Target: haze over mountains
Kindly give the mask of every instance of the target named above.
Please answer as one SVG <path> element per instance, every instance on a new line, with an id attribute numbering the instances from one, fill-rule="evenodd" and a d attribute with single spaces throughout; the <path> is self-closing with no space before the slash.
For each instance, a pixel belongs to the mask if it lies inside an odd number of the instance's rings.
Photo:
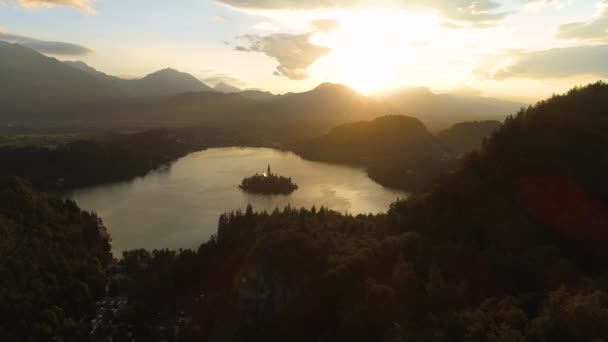
<path id="1" fill-rule="evenodd" d="M 0 120 L 9 123 L 35 124 L 45 120 L 53 119 L 55 124 L 81 122 L 105 124 L 119 120 L 133 123 L 152 120 L 165 123 L 180 122 L 205 122 L 221 120 L 314 120 L 338 123 L 359 120 L 367 120 L 387 114 L 402 114 L 418 118 L 428 125 L 445 127 L 459 121 L 475 119 L 502 119 L 522 106 L 517 103 L 475 96 L 462 96 L 434 93 L 424 88 L 395 91 L 366 97 L 344 85 L 325 83 L 307 92 L 276 95 L 259 90 L 241 90 L 222 81 L 212 87 L 189 74 L 168 68 L 153 73 L 139 79 L 124 79 L 101 72 L 80 61 L 61 62 L 19 45 L 0 41 L 0 98 L 3 102 L 3 109 L 0 113 Z"/>
<path id="2" fill-rule="evenodd" d="M 62 108 L 78 102 L 108 101 L 122 96 L 120 90 L 105 83 L 86 73 L 69 66 L 55 59 L 44 56 L 28 48 L 0 41 L 0 101 L 3 105 L 0 117 L 5 118 L 17 117 L 22 114 L 52 108 Z"/>
<path id="3" fill-rule="evenodd" d="M 240 93 L 241 91 L 241 89 L 231 85 L 224 82 L 219 82 L 221 83 L 216 84 L 214 88 L 215 91 L 225 93 Z"/>
<path id="4" fill-rule="evenodd" d="M 391 105 L 399 111 L 400 113 L 422 118 L 429 124 L 437 123 L 442 126 L 453 123 L 450 119 L 456 116 L 460 118 L 460 121 L 471 120 L 503 120 L 505 117 L 505 113 L 510 114 L 516 111 L 524 105 L 516 102 L 478 96 L 450 94 L 441 94 L 433 93 L 430 89 L 422 87 L 415 88 L 407 88 L 392 90 L 378 94 L 374 97 Z"/>
<path id="5" fill-rule="evenodd" d="M 140 79 L 123 79 L 113 76 L 108 75 L 95 69 L 80 61 L 74 62 L 64 62 L 73 67 L 88 73 L 101 81 L 124 91 L 126 95 L 135 96 L 161 96 L 174 95 L 187 92 L 213 92 L 215 90 L 189 74 L 181 72 L 171 68 L 163 69 L 148 75 Z"/>

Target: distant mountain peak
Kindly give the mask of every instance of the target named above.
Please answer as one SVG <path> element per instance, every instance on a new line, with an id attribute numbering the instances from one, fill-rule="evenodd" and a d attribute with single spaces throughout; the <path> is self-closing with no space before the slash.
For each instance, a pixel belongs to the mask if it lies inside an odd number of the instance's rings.
<path id="1" fill-rule="evenodd" d="M 216 84 L 214 88 L 216 91 L 224 93 L 236 93 L 241 92 L 241 89 L 240 89 L 225 82 L 221 82 L 217 84 Z"/>
<path id="2" fill-rule="evenodd" d="M 171 68 L 165 68 L 149 74 L 144 77 L 145 78 L 149 77 L 164 76 L 169 76 L 180 77 L 178 76 L 186 77 L 190 77 L 195 79 L 193 76 L 184 72 L 181 72 L 175 69 Z"/>
<path id="3" fill-rule="evenodd" d="M 347 86 L 342 84 L 336 83 L 324 82 L 319 85 L 310 92 L 316 93 L 321 92 L 337 92 L 347 94 L 356 94 L 360 95 L 358 92 Z"/>
<path id="4" fill-rule="evenodd" d="M 123 95 L 121 91 L 86 72 L 70 66 L 54 58 L 46 56 L 35 51 L 17 44 L 0 42 L 0 89 L 4 89 L 0 95 L 0 101 L 3 107 L 0 114 L 0 118 L 6 118 L 11 116 L 22 117 L 19 113 L 35 113 L 50 112 L 79 104 L 100 102 L 118 98 Z M 29 114 L 30 119 L 38 114 Z"/>
<path id="5" fill-rule="evenodd" d="M 143 90 L 149 95 L 167 95 L 188 92 L 213 92 L 214 89 L 205 84 L 190 74 L 171 68 L 164 68 L 166 69 L 159 70 L 146 76 L 141 79 L 135 81 L 142 91 Z"/>
<path id="6" fill-rule="evenodd" d="M 320 84 L 315 88 L 312 90 L 329 89 L 334 89 L 338 88 L 347 89 L 352 89 L 342 84 L 337 83 L 325 82 L 324 82 Z"/>
<path id="7" fill-rule="evenodd" d="M 104 73 L 99 71 L 82 61 L 64 61 L 64 63 L 72 67 L 80 70 L 97 77 L 104 77 L 102 76 L 108 77 L 108 75 Z"/>

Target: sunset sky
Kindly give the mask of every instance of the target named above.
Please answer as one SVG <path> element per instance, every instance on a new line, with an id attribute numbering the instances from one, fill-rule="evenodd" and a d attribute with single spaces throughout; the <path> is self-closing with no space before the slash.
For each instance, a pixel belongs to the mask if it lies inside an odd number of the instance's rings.
<path id="1" fill-rule="evenodd" d="M 139 77 L 163 68 L 170 67 L 189 73 L 212 85 L 221 80 L 242 88 L 261 88 L 278 93 L 307 90 L 322 82 L 343 83 L 367 95 L 389 88 L 424 86 L 436 90 L 531 101 L 574 86 L 606 78 L 608 74 L 608 0 L 324 0 L 96 0 L 0 0 L 0 39 L 20 43 L 62 60 L 82 60 L 100 71 L 123 77 Z"/>

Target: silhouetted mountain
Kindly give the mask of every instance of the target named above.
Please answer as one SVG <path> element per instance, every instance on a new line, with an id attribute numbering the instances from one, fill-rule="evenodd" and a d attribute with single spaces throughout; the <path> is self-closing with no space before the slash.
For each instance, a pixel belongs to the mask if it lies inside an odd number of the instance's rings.
<path id="1" fill-rule="evenodd" d="M 408 157 L 427 156 L 431 155 L 441 158 L 445 152 L 436 137 L 429 133 L 420 120 L 411 117 L 392 115 L 378 118 L 371 121 L 364 121 L 344 124 L 334 128 L 326 135 L 318 138 L 303 145 L 300 151 L 305 157 L 322 160 L 346 162 L 372 162 L 388 158 L 397 158 L 402 159 Z"/>
<path id="2" fill-rule="evenodd" d="M 79 61 L 72 62 L 66 61 L 65 63 L 73 67 L 86 72 L 93 76 L 125 91 L 125 93 L 131 96 L 145 96 L 149 97 L 174 95 L 187 92 L 212 92 L 216 90 L 208 86 L 191 75 L 170 68 L 164 69 L 148 75 L 140 79 L 123 79 L 103 73 L 87 65 L 86 63 Z"/>
<path id="3" fill-rule="evenodd" d="M 369 119 L 387 114 L 389 110 L 387 106 L 377 101 L 370 99 L 343 85 L 327 83 L 323 83 L 312 90 L 301 93 L 289 93 L 271 98 L 254 107 L 248 112 L 255 113 L 261 118 L 280 120 L 321 120 L 339 122 L 347 122 L 357 120 Z"/>
<path id="4" fill-rule="evenodd" d="M 188 122 L 242 123 L 255 121 L 273 123 L 283 123 L 297 121 L 312 121 L 327 122 L 327 128 L 334 124 L 363 119 L 373 118 L 388 112 L 387 106 L 367 98 L 342 85 L 332 85 L 326 84 L 304 93 L 292 93 L 274 96 L 268 93 L 256 91 L 253 97 L 251 91 L 244 93 L 195 92 L 166 97 L 161 97 L 102 104 L 86 111 L 86 118 L 82 116 L 83 109 L 75 110 L 75 118 L 88 121 L 115 120 L 149 123 L 153 120 L 164 125 Z"/>
<path id="5" fill-rule="evenodd" d="M 474 121 L 470 122 L 463 122 L 454 125 L 448 129 L 438 132 L 437 136 L 442 143 L 453 152 L 459 155 L 465 154 L 480 148 L 484 139 L 488 137 L 501 126 L 501 122 L 497 121 Z"/>
<path id="6" fill-rule="evenodd" d="M 37 116 L 42 117 L 50 111 L 65 108 L 78 103 L 86 103 L 110 100 L 124 95 L 119 89 L 108 84 L 87 73 L 69 66 L 53 58 L 47 57 L 31 49 L 15 44 L 0 41 L 0 102 L 2 106 L 0 113 L 0 119 L 22 119 L 21 113 L 31 113 Z"/>
<path id="7" fill-rule="evenodd" d="M 407 88 L 389 91 L 376 95 L 375 98 L 379 99 L 393 106 L 400 114 L 413 116 L 418 118 L 434 129 L 441 129 L 446 128 L 460 121 L 483 120 L 504 120 L 505 117 L 516 111 L 524 105 L 519 103 L 491 98 L 476 96 L 469 96 L 445 94 L 437 94 L 432 92 L 427 88 Z"/>
<path id="8" fill-rule="evenodd" d="M 53 124 L 94 123 L 108 123 L 114 120 L 148 123 L 153 119 L 160 123 L 175 123 L 180 120 L 195 122 L 252 120 L 271 121 L 323 121 L 329 124 L 366 120 L 395 112 L 396 107 L 400 108 L 399 112 L 405 112 L 404 107 L 391 105 L 366 97 L 343 85 L 325 83 L 307 92 L 278 95 L 256 90 L 228 94 L 217 92 L 191 75 L 171 69 L 164 69 L 140 79 L 126 80 L 100 72 L 82 62 L 61 62 L 14 44 L 2 43 L 3 58 L 0 62 L 4 76 L 0 81 L 6 89 L 1 95 L 6 98 L 4 118 L 18 118 L 24 121 L 33 121 L 42 117 L 53 118 Z M 442 117 L 455 120 L 454 110 L 459 111 L 457 103 L 459 98 L 418 91 L 407 98 L 411 108 L 427 108 L 432 113 L 446 113 Z M 219 83 L 218 88 L 228 92 L 238 90 Z M 183 93 L 211 93 L 214 95 L 203 95 L 175 96 Z M 424 115 L 428 119 L 427 111 L 413 111 Z M 391 102 L 398 97 L 390 97 Z"/>
<path id="9" fill-rule="evenodd" d="M 81 61 L 64 61 L 64 63 L 72 67 L 83 71 L 101 80 L 112 82 L 125 82 L 128 81 L 99 71 L 91 67 L 85 63 Z"/>
<path id="10" fill-rule="evenodd" d="M 265 100 L 271 99 L 276 96 L 270 92 L 260 90 L 256 89 L 249 89 L 242 91 L 239 93 L 241 96 L 256 100 L 264 101 Z"/>
<path id="11" fill-rule="evenodd" d="M 215 84 L 214 90 L 218 92 L 225 93 L 240 93 L 241 91 L 242 90 L 234 86 L 228 84 L 224 82 L 221 82 L 216 85 Z"/>
<path id="12" fill-rule="evenodd" d="M 134 94 L 142 96 L 163 96 L 189 92 L 214 92 L 214 89 L 205 84 L 191 75 L 169 68 L 167 68 L 148 75 L 141 79 L 133 80 L 129 80 L 129 88 Z"/>
<path id="13" fill-rule="evenodd" d="M 443 147 L 438 139 L 427 131 L 426 127 L 417 119 L 404 116 L 393 115 L 378 118 L 372 121 L 365 121 L 345 124 L 332 129 L 328 134 L 297 146 L 296 151 L 304 157 L 309 159 L 336 162 L 360 163 L 368 167 L 368 173 L 370 177 L 382 185 L 409 190 L 417 188 L 425 184 L 454 162 L 451 154 Z"/>

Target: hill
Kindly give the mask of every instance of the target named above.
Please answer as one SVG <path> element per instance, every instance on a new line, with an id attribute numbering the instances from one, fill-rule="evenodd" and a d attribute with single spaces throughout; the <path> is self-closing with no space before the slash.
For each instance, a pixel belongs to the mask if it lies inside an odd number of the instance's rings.
<path id="1" fill-rule="evenodd" d="M 475 121 L 458 123 L 447 129 L 439 132 L 437 134 L 438 139 L 442 142 L 442 144 L 458 155 L 461 156 L 475 150 L 479 149 L 484 139 L 488 137 L 501 126 L 501 122 L 493 120 L 491 121 Z"/>
<path id="2" fill-rule="evenodd" d="M 297 152 L 310 159 L 344 162 L 367 163 L 389 158 L 414 158 L 422 156 L 436 156 L 440 159 L 445 153 L 435 137 L 428 132 L 423 124 L 417 119 L 404 116 L 393 115 L 380 117 L 371 121 L 363 121 L 345 124 L 333 128 L 328 134 L 306 143 Z"/>
<path id="3" fill-rule="evenodd" d="M 43 117 L 53 111 L 67 108 L 71 105 L 113 100 L 124 95 L 119 89 L 99 80 L 87 73 L 69 66 L 53 58 L 49 58 L 30 49 L 18 45 L 0 41 L 0 100 L 2 107 L 0 114 L 0 119 L 21 119 L 21 113 L 28 113 L 32 116 Z"/>
<path id="4" fill-rule="evenodd" d="M 427 88 L 404 88 L 380 93 L 374 97 L 393 106 L 397 112 L 406 115 L 417 117 L 434 130 L 447 128 L 455 123 L 462 121 L 487 120 L 497 120 L 501 121 L 509 115 L 525 105 L 519 103 L 478 96 L 470 96 L 446 94 L 437 94 L 432 92 Z"/>
<path id="5" fill-rule="evenodd" d="M 364 121 L 340 125 L 334 128 L 327 134 L 301 144 L 295 148 L 297 153 L 308 159 L 336 162 L 351 163 L 358 163 L 368 167 L 368 173 L 370 177 L 382 185 L 409 190 L 417 188 L 425 184 L 455 162 L 450 150 L 444 147 L 438 139 L 427 131 L 426 127 L 417 119 L 404 116 L 393 115 L 378 118 L 371 121 Z"/>

